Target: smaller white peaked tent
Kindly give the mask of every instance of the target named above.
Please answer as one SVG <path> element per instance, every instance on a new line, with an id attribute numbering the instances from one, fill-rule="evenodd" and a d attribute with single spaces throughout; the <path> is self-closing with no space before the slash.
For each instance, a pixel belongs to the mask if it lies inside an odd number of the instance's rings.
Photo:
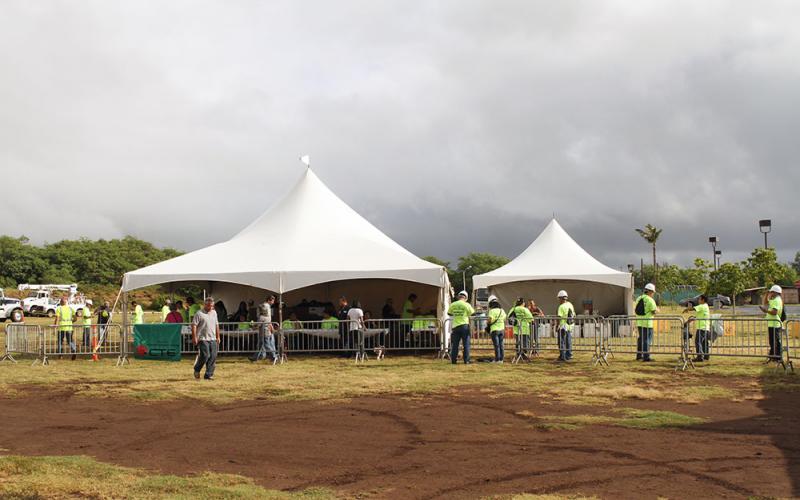
<path id="1" fill-rule="evenodd" d="M 593 313 L 605 316 L 632 313 L 632 274 L 615 270 L 601 263 L 587 252 L 553 219 L 531 245 L 511 262 L 493 271 L 473 277 L 473 288 L 488 288 L 491 293 L 497 296 L 503 306 L 511 306 L 517 298 L 534 299 L 539 307 L 548 315 L 555 315 L 558 307 L 557 292 L 562 289 L 566 290 L 578 314 L 583 314 L 591 303 Z"/>
<path id="2" fill-rule="evenodd" d="M 124 274 L 123 293 L 153 285 L 172 283 L 200 283 L 207 291 L 224 300 L 228 308 L 247 298 L 264 299 L 264 290 L 283 295 L 287 303 L 304 298 L 334 300 L 342 294 L 359 299 L 378 313 L 386 298 L 392 297 L 398 305 L 413 291 L 425 300 L 424 306 L 441 312 L 449 300 L 449 281 L 444 268 L 418 258 L 380 231 L 339 198 L 308 168 L 301 179 L 286 196 L 246 228 L 229 240 Z M 284 296 L 295 291 L 293 298 Z"/>

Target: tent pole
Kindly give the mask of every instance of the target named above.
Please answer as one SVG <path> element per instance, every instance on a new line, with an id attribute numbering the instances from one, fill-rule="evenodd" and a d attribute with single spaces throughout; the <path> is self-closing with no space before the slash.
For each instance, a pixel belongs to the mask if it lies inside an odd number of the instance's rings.
<path id="1" fill-rule="evenodd" d="M 122 327 L 121 338 L 120 353 L 117 362 L 117 366 L 120 366 L 129 363 L 127 351 L 129 321 L 128 312 L 128 296 L 127 292 L 122 292 L 122 303 L 121 307 L 122 311 Z"/>

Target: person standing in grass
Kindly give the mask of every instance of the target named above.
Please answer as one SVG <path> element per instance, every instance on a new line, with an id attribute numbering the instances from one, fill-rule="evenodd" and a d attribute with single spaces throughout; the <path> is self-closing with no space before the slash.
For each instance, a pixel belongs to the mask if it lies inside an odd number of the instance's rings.
<path id="1" fill-rule="evenodd" d="M 779 285 L 774 285 L 765 296 L 763 305 L 760 306 L 761 311 L 765 313 L 768 327 L 769 353 L 768 362 L 780 362 L 782 359 L 782 353 L 781 334 L 783 325 L 782 316 L 784 306 L 782 298 L 782 289 Z"/>
<path id="2" fill-rule="evenodd" d="M 83 343 L 85 350 L 87 347 L 91 348 L 92 313 L 90 308 L 93 304 L 92 301 L 87 299 L 84 307 L 82 311 L 83 323 Z"/>
<path id="3" fill-rule="evenodd" d="M 142 308 L 140 304 L 138 304 L 135 300 L 131 303 L 133 307 L 133 324 L 135 325 L 144 323 L 144 313 Z"/>
<path id="4" fill-rule="evenodd" d="M 531 350 L 531 344 L 530 340 L 531 332 L 531 328 L 534 317 L 529 308 L 526 307 L 524 298 L 519 297 L 516 302 L 514 307 L 509 311 L 508 316 L 513 316 L 516 322 L 517 357 L 520 359 L 530 360 L 529 354 Z"/>
<path id="5" fill-rule="evenodd" d="M 494 349 L 494 363 L 504 363 L 504 342 L 506 313 L 502 308 L 498 300 L 494 295 L 489 298 L 488 323 L 489 331 Z"/>
<path id="6" fill-rule="evenodd" d="M 66 297 L 62 297 L 59 304 L 56 308 L 54 320 L 54 324 L 57 328 L 57 353 L 61 354 L 63 350 L 63 344 L 65 340 L 69 345 L 73 360 L 76 360 L 76 346 L 73 337 L 73 328 L 74 312 L 68 303 Z"/>
<path id="7" fill-rule="evenodd" d="M 710 330 L 709 326 L 710 310 L 707 301 L 706 295 L 700 295 L 698 301 L 698 305 L 694 306 L 690 303 L 688 307 L 682 312 L 686 313 L 692 311 L 695 313 L 696 330 L 695 335 L 696 358 L 693 360 L 696 362 L 702 362 L 709 359 L 709 338 Z"/>
<path id="8" fill-rule="evenodd" d="M 220 341 L 220 335 L 219 324 L 216 311 L 214 309 L 214 299 L 210 296 L 205 299 L 203 308 L 198 310 L 192 319 L 192 340 L 198 351 L 197 359 L 194 365 L 194 378 L 199 380 L 201 371 L 205 365 L 205 371 L 204 378 L 207 380 L 214 380 L 215 365 Z"/>
<path id="9" fill-rule="evenodd" d="M 572 339 L 571 337 L 574 325 L 575 310 L 568 298 L 568 293 L 564 290 L 558 291 L 559 306 L 557 312 L 559 318 L 558 323 L 559 347 L 560 352 L 559 361 L 568 361 L 572 359 Z"/>
<path id="10" fill-rule="evenodd" d="M 659 310 L 653 297 L 656 291 L 654 283 L 647 283 L 644 288 L 644 292 L 637 300 L 635 308 L 635 312 L 637 319 L 636 323 L 639 336 L 637 340 L 637 354 L 636 359 L 645 362 L 653 361 L 650 355 L 650 348 L 653 338 L 654 316 Z"/>
<path id="11" fill-rule="evenodd" d="M 258 306 L 259 344 L 259 351 L 250 360 L 254 362 L 268 357 L 274 362 L 276 358 L 276 351 L 274 333 L 274 328 L 272 324 L 272 307 L 276 299 L 275 295 L 269 295 L 266 300 Z"/>
<path id="12" fill-rule="evenodd" d="M 171 299 L 166 299 L 161 309 L 161 322 L 164 323 L 166 322 L 166 319 L 170 312 Z"/>
<path id="13" fill-rule="evenodd" d="M 465 364 L 470 364 L 470 318 L 475 312 L 474 308 L 468 303 L 468 292 L 462 291 L 457 295 L 458 300 L 452 303 L 448 309 L 448 315 L 452 317 L 451 348 L 451 363 L 456 365 L 459 348 L 459 344 L 463 341 L 463 355 Z"/>

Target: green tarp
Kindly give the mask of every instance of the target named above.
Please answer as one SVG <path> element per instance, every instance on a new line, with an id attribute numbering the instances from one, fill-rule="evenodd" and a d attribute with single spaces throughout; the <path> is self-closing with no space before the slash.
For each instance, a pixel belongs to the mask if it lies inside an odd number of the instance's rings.
<path id="1" fill-rule="evenodd" d="M 153 360 L 161 360 L 180 361 L 181 357 L 181 324 L 138 324 L 134 326 L 134 356 L 136 359 Z"/>

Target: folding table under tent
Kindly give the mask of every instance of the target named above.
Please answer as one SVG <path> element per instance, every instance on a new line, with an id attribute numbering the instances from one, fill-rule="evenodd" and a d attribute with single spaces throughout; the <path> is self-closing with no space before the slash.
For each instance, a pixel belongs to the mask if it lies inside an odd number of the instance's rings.
<path id="1" fill-rule="evenodd" d="M 302 177 L 288 194 L 251 224 L 229 240 L 127 273 L 123 279 L 122 293 L 154 285 L 171 284 L 176 287 L 194 283 L 224 303 L 229 312 L 235 311 L 240 301 L 252 299 L 258 303 L 270 292 L 278 296 L 282 303 L 292 305 L 305 298 L 330 301 L 335 304 L 340 295 L 361 300 L 363 310 L 373 310 L 373 318 L 378 318 L 386 298 L 393 298 L 397 313 L 409 294 L 416 293 L 418 297 L 417 305 L 425 310 L 436 310 L 438 319 L 444 317 L 450 298 L 450 285 L 445 268 L 420 259 L 391 239 L 365 219 L 339 198 L 308 168 Z"/>
<path id="2" fill-rule="evenodd" d="M 633 313 L 633 283 L 631 274 L 615 270 L 599 262 L 574 241 L 556 220 L 552 220 L 528 248 L 506 265 L 490 272 L 472 277 L 474 289 L 486 288 L 499 299 L 503 307 L 510 307 L 518 297 L 535 300 L 538 306 L 548 315 L 555 315 L 558 307 L 557 292 L 562 289 L 567 291 L 578 315 L 592 310 L 592 314 L 606 316 L 618 314 L 629 315 Z"/>

